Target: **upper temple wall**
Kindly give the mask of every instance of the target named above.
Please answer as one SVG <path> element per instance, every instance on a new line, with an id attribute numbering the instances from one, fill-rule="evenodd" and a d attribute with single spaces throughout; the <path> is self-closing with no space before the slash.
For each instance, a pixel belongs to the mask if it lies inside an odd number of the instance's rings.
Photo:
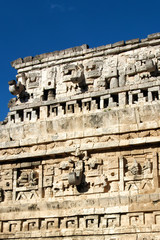
<path id="1" fill-rule="evenodd" d="M 93 93 L 110 94 L 119 91 L 124 91 L 125 89 L 132 90 L 142 89 L 143 90 L 132 94 L 136 94 L 141 93 L 142 97 L 146 97 L 146 91 L 148 87 L 151 87 L 159 84 L 160 78 L 160 50 L 159 46 L 160 42 L 160 33 L 148 35 L 148 38 L 141 40 L 137 39 L 126 41 L 127 42 L 122 41 L 117 43 L 91 49 L 86 45 L 52 53 L 43 54 L 33 57 L 27 57 L 23 59 L 18 59 L 12 62 L 12 66 L 18 70 L 17 79 L 19 89 L 20 89 L 19 85 L 25 87 L 20 90 L 24 93 L 20 94 L 18 98 L 11 101 L 9 105 L 11 111 L 16 109 L 13 107 L 20 106 L 26 109 L 26 103 L 31 104 L 35 103 L 41 105 L 47 104 L 47 101 L 56 101 L 61 102 L 67 99 L 77 99 L 77 95 L 84 94 L 84 95 L 89 94 L 88 97 Z M 18 95 L 19 91 L 13 94 Z M 109 94 L 107 98 L 111 97 Z M 25 108 L 23 105 L 25 102 Z"/>
<path id="2" fill-rule="evenodd" d="M 159 114 L 160 92 L 160 33 L 148 35 L 148 38 L 142 40 L 136 39 L 124 42 L 124 41 L 92 49 L 89 49 L 87 45 L 61 51 L 39 55 L 33 58 L 29 57 L 22 59 L 15 60 L 12 64 L 18 71 L 17 78 L 17 82 L 13 80 L 9 82 L 9 89 L 12 94 L 16 96 L 9 103 L 10 111 L 5 121 L 0 124 L 1 136 L 0 142 L 8 146 L 8 142 L 18 141 L 17 145 L 24 139 L 29 139 L 34 137 L 40 141 L 42 137 L 48 139 L 54 135 L 58 139 L 64 139 L 86 136 L 109 134 L 123 134 L 130 131 L 134 132 L 160 128 Z"/>

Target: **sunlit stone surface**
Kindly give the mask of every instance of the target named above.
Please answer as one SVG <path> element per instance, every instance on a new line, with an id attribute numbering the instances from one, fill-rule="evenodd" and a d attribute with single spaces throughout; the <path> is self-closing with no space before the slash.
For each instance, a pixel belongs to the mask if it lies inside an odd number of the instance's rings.
<path id="1" fill-rule="evenodd" d="M 16 80 L 9 81 L 9 91 L 14 95 L 9 104 L 10 110 L 7 117 L 0 126 L 0 239 L 41 240 L 156 240 L 160 239 L 160 114 L 160 33 L 152 34 L 143 40 L 135 39 L 116 43 L 92 49 L 85 45 L 57 52 L 43 54 L 33 57 L 20 58 L 11 63 L 17 71 Z"/>

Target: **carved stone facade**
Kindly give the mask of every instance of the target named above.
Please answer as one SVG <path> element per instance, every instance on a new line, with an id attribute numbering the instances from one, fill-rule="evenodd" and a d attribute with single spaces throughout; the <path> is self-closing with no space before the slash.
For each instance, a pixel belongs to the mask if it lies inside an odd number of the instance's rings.
<path id="1" fill-rule="evenodd" d="M 6 119 L 0 125 L 0 239 L 39 240 L 63 240 L 160 240 L 160 33 L 152 34 L 143 40 L 135 39 L 116 43 L 92 49 L 85 45 L 61 51 L 16 60 L 11 64 L 18 72 L 15 80 L 9 81 L 9 90 L 15 97 L 8 102 L 10 110 Z"/>

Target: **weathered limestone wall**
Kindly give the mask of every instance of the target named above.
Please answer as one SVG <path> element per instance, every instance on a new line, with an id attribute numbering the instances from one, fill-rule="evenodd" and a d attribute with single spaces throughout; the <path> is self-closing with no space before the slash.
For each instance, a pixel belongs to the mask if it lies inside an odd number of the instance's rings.
<path id="1" fill-rule="evenodd" d="M 9 103 L 10 111 L 5 121 L 1 122 L 0 131 L 0 239 L 32 239 L 78 240 L 82 239 L 113 240 L 160 240 L 160 145 L 160 33 L 152 34 L 142 40 L 136 39 L 91 49 L 86 45 L 58 52 L 49 53 L 15 60 L 11 65 L 17 69 L 17 81 L 9 81 L 9 90 L 15 97 Z"/>

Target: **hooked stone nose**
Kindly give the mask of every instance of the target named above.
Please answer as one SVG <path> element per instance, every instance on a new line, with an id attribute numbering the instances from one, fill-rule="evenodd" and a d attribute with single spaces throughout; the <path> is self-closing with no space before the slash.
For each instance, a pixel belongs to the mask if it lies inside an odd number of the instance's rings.
<path id="1" fill-rule="evenodd" d="M 12 80 L 8 82 L 9 86 L 9 90 L 11 94 L 16 95 L 17 95 L 17 86 L 15 85 L 17 85 L 15 80 Z"/>

